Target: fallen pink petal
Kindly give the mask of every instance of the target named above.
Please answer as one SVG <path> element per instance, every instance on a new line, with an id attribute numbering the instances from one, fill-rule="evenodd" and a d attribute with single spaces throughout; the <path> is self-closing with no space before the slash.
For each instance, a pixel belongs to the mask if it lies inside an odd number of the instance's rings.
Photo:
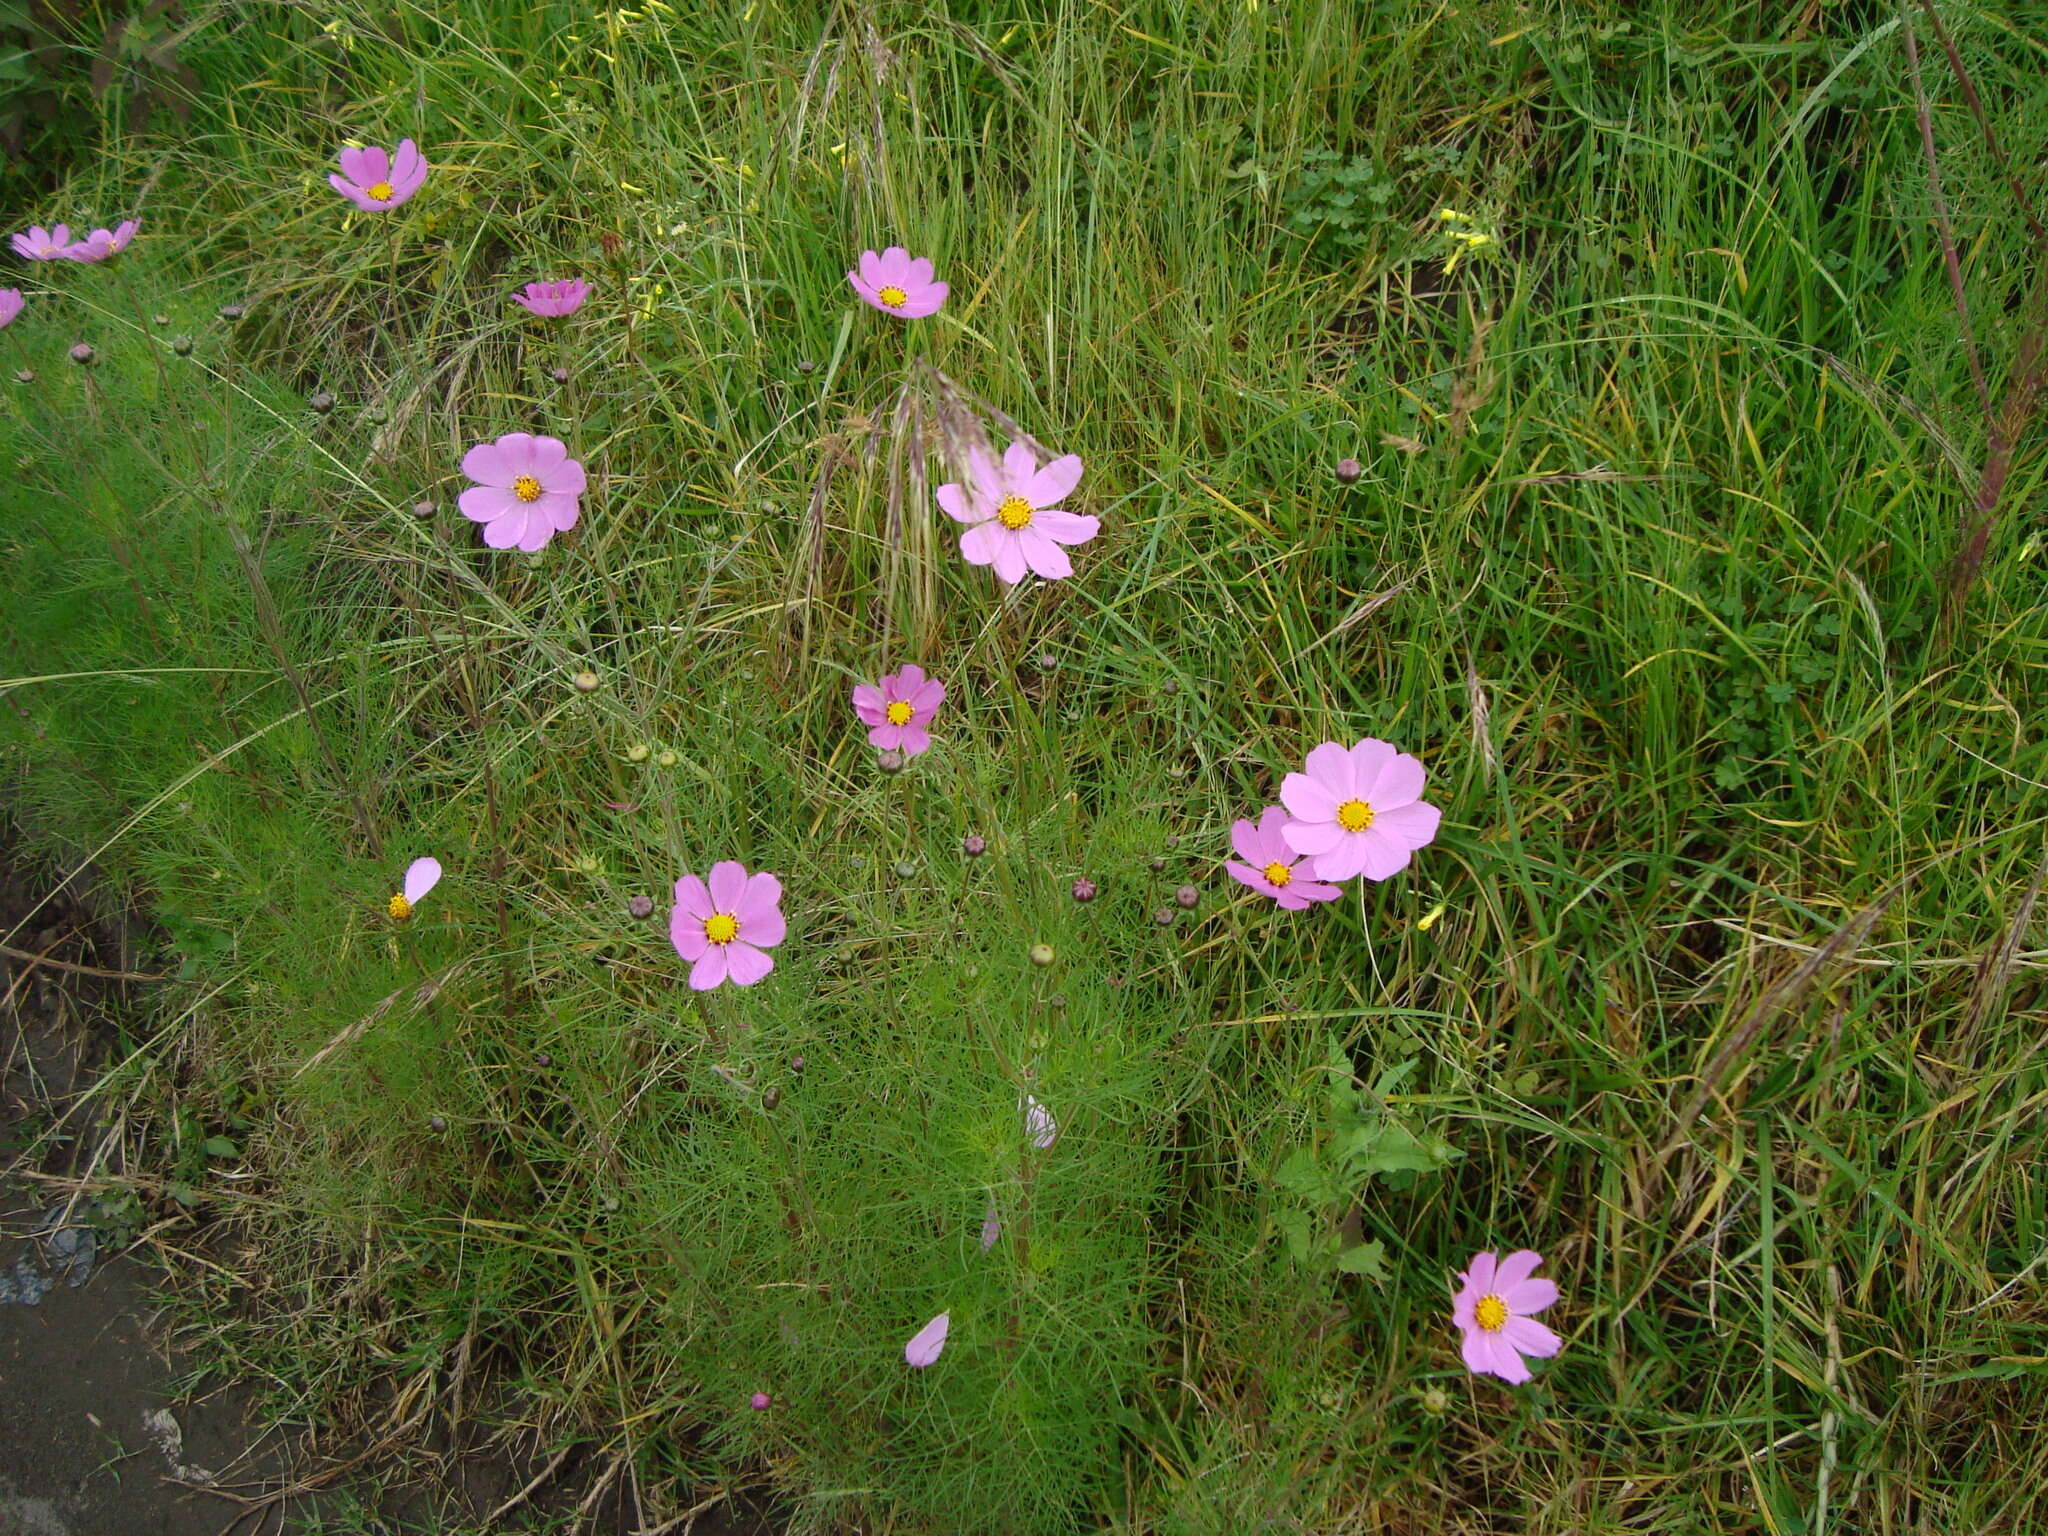
<path id="1" fill-rule="evenodd" d="M 874 308 L 904 320 L 930 316 L 942 306 L 949 292 L 948 284 L 935 280 L 933 264 L 928 258 L 912 258 L 905 247 L 892 246 L 881 252 L 864 251 L 846 279 L 859 296 Z"/>
<path id="2" fill-rule="evenodd" d="M 587 480 L 583 464 L 569 457 L 566 445 L 554 437 L 514 432 L 471 448 L 462 461 L 463 472 L 476 484 L 462 492 L 457 503 L 464 516 L 483 525 L 484 542 L 491 548 L 538 552 L 557 534 L 575 526 Z"/>
<path id="3" fill-rule="evenodd" d="M 907 1364 L 916 1369 L 926 1369 L 939 1358 L 946 1341 L 950 1324 L 949 1313 L 941 1313 L 925 1325 L 906 1343 L 904 1354 Z"/>
<path id="4" fill-rule="evenodd" d="M 965 526 L 958 548 L 969 564 L 991 566 L 999 579 L 1012 586 L 1030 572 L 1048 580 L 1069 577 L 1074 570 L 1065 548 L 1091 541 L 1101 528 L 1098 518 L 1068 512 L 1057 505 L 1075 490 L 1083 472 L 1082 459 L 1070 453 L 1040 467 L 1029 445 L 1012 441 L 999 464 L 977 445 L 968 451 L 968 482 L 939 485 L 934 496 L 947 515 Z"/>
<path id="5" fill-rule="evenodd" d="M 689 985 L 695 991 L 708 991 L 727 981 L 747 987 L 765 978 L 773 969 L 773 960 L 765 951 L 780 944 L 786 936 L 786 921 L 780 909 L 782 887 L 776 877 L 764 872 L 750 875 L 736 860 L 713 864 L 708 881 L 687 873 L 676 882 L 670 925 L 671 942 L 681 958 L 690 963 Z"/>

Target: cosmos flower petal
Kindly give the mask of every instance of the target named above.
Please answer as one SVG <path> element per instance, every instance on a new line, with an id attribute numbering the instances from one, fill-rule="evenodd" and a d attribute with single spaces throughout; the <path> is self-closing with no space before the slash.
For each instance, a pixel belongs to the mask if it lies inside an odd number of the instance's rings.
<path id="1" fill-rule="evenodd" d="M 1337 802 L 1347 801 L 1358 796 L 1358 784 L 1352 756 L 1338 743 L 1326 742 L 1309 751 L 1305 765 L 1307 774 L 1329 791 Z"/>
<path id="2" fill-rule="evenodd" d="M 1372 828 L 1349 838 L 1347 843 L 1356 850 L 1357 872 L 1374 881 L 1385 880 L 1407 867 L 1411 861 L 1412 850 L 1388 837 L 1376 824 Z M 1323 863 L 1332 856 L 1326 853 L 1318 860 L 1318 873 L 1327 878 L 1334 878 Z"/>
<path id="3" fill-rule="evenodd" d="M 1302 822 L 1334 824 L 1338 796 L 1330 789 L 1307 774 L 1289 773 L 1283 779 L 1280 796 L 1284 810 Z M 1299 851 L 1321 851 L 1305 849 L 1290 835 L 1287 844 Z"/>
<path id="4" fill-rule="evenodd" d="M 942 704 L 946 696 L 945 683 L 935 678 L 931 678 L 922 683 L 908 699 L 919 717 L 927 716 Z"/>
<path id="5" fill-rule="evenodd" d="M 1419 800 L 1426 782 L 1426 772 L 1421 762 L 1411 755 L 1395 753 L 1382 765 L 1369 785 L 1361 768 L 1359 780 L 1360 795 L 1379 812 L 1409 805 Z"/>
<path id="6" fill-rule="evenodd" d="M 715 910 L 709 890 L 704 881 L 694 874 L 685 874 L 676 883 L 674 892 L 677 909 L 700 923 L 713 914 Z"/>
<path id="7" fill-rule="evenodd" d="M 1037 532 L 1062 545 L 1078 545 L 1092 540 L 1099 532 L 1100 522 L 1096 517 L 1069 513 L 1058 509 L 1040 509 L 1035 512 L 1026 532 Z"/>
<path id="8" fill-rule="evenodd" d="M 731 911 L 743 925 L 767 925 L 771 919 L 778 925 L 782 922 L 780 907 L 784 888 L 773 873 L 762 871 L 750 875 L 736 904 Z M 772 945 L 780 942 L 782 934 L 779 926 L 775 937 L 749 932 L 748 937 L 751 942 L 761 945 Z"/>
<path id="9" fill-rule="evenodd" d="M 688 978 L 689 987 L 696 991 L 712 990 L 726 980 L 729 967 L 728 951 L 734 946 L 714 944 L 707 940 L 704 952 L 692 965 Z"/>
<path id="10" fill-rule="evenodd" d="M 1073 571 L 1071 560 L 1059 543 L 1035 526 L 1028 526 L 1018 532 L 1014 542 L 1021 551 L 1025 561 L 1034 573 L 1045 579 L 1060 579 L 1071 576 Z"/>
<path id="11" fill-rule="evenodd" d="M 946 283 L 932 283 L 928 288 L 906 300 L 905 304 L 891 311 L 901 318 L 908 319 L 926 318 L 942 308 L 950 290 Z"/>
<path id="12" fill-rule="evenodd" d="M 1390 842 L 1411 849 L 1423 847 L 1434 840 L 1441 822 L 1441 811 L 1436 805 L 1417 801 L 1377 813 L 1371 831 L 1385 836 Z"/>
<path id="13" fill-rule="evenodd" d="M 342 173 L 359 187 L 365 189 L 379 181 L 386 179 L 389 168 L 389 158 L 387 152 L 379 146 L 366 146 L 361 148 L 343 147 L 337 157 Z"/>
<path id="14" fill-rule="evenodd" d="M 1037 508 L 1052 508 L 1074 490 L 1082 476 L 1084 463 L 1078 455 L 1068 454 L 1052 461 L 1020 485 L 1021 493 Z"/>
<path id="15" fill-rule="evenodd" d="M 1397 754 L 1396 750 L 1389 742 L 1376 738 L 1365 738 L 1353 745 L 1346 755 L 1351 766 L 1353 784 L 1352 793 L 1369 800 L 1368 790 L 1375 786 L 1381 774 Z"/>
<path id="16" fill-rule="evenodd" d="M 902 727 L 898 747 L 906 756 L 915 757 L 929 750 L 932 744 L 931 733 L 915 723 Z"/>
<path id="17" fill-rule="evenodd" d="M 1485 1375 L 1494 1373 L 1494 1360 L 1490 1336 L 1475 1327 L 1464 1331 L 1461 1342 L 1461 1353 L 1468 1370 L 1474 1374 Z"/>
<path id="18" fill-rule="evenodd" d="M 852 702 L 857 716 L 867 725 L 881 725 L 886 719 L 886 701 L 880 688 L 867 684 L 857 684 L 852 691 Z"/>
<path id="19" fill-rule="evenodd" d="M 1249 864 L 1256 865 L 1269 861 L 1269 845 L 1263 835 L 1263 823 L 1256 824 L 1249 820 L 1240 818 L 1233 823 L 1230 834 L 1231 844 L 1235 852 Z"/>
<path id="20" fill-rule="evenodd" d="M 476 444 L 465 453 L 461 466 L 463 474 L 482 485 L 509 489 L 518 471 L 512 467 L 507 455 L 499 442 Z"/>
<path id="21" fill-rule="evenodd" d="M 1030 448 L 1021 441 L 1013 441 L 1006 447 L 1001 463 L 1001 470 L 1007 486 L 1011 491 L 1020 491 L 1037 474 L 1037 461 Z"/>
<path id="22" fill-rule="evenodd" d="M 1348 837 L 1334 821 L 1290 821 L 1282 828 L 1285 845 L 1296 855 L 1311 856 L 1326 855 Z"/>
<path id="23" fill-rule="evenodd" d="M 970 478 L 983 506 L 987 509 L 980 515 L 992 518 L 996 507 L 1009 493 L 1009 489 L 994 460 L 983 446 L 977 443 L 969 446 L 967 457 Z"/>
<path id="24" fill-rule="evenodd" d="M 1478 1334 L 1491 1358 L 1490 1372 L 1494 1375 L 1513 1384 L 1524 1384 L 1531 1380 L 1533 1375 L 1521 1356 L 1502 1334 L 1490 1334 L 1481 1329 Z"/>
<path id="25" fill-rule="evenodd" d="M 1540 1358 L 1552 1358 L 1563 1348 L 1563 1339 L 1547 1326 L 1526 1316 L 1510 1315 L 1500 1332 L 1499 1339 L 1503 1344 L 1522 1355 Z"/>
<path id="26" fill-rule="evenodd" d="M 497 514 L 483 524 L 483 538 L 487 546 L 500 550 L 512 548 L 519 544 L 527 533 L 528 513 L 524 506 L 509 497 L 508 493 L 499 492 L 506 498 Z"/>
<path id="27" fill-rule="evenodd" d="M 1341 882 L 1355 877 L 1364 869 L 1367 856 L 1363 838 L 1341 835 L 1334 847 L 1313 856 L 1313 871 L 1317 879 L 1329 882 Z"/>
<path id="28" fill-rule="evenodd" d="M 914 1368 L 925 1369 L 937 1361 L 945 1345 L 950 1326 L 950 1313 L 941 1313 L 921 1328 L 906 1344 L 904 1352 L 906 1363 Z"/>
<path id="29" fill-rule="evenodd" d="M 959 484 L 951 482 L 939 485 L 935 492 L 935 499 L 942 510 L 956 521 L 970 524 L 985 520 L 987 514 L 970 503 L 965 488 Z"/>
<path id="30" fill-rule="evenodd" d="M 415 905 L 425 897 L 442 878 L 443 870 L 439 861 L 431 856 L 415 859 L 406 870 L 402 889 L 407 903 Z"/>
<path id="31" fill-rule="evenodd" d="M 1559 1299 L 1559 1289 L 1555 1282 L 1545 1277 L 1525 1278 L 1518 1282 L 1511 1283 L 1506 1280 L 1507 1266 L 1504 1262 L 1501 1270 L 1502 1278 L 1499 1283 L 1499 1292 L 1511 1313 L 1519 1317 L 1526 1317 L 1544 1311 Z"/>
<path id="32" fill-rule="evenodd" d="M 532 438 L 529 453 L 528 471 L 542 480 L 544 485 L 554 488 L 551 483 L 555 472 L 563 467 L 568 456 L 566 445 L 559 439 L 541 434 Z"/>
<path id="33" fill-rule="evenodd" d="M 993 548 L 993 567 L 998 579 L 1015 586 L 1027 572 L 1029 565 L 1023 546 L 1016 536 L 1005 531 L 999 531 L 992 540 Z M 984 527 L 995 528 L 996 524 L 985 524 Z"/>
<path id="34" fill-rule="evenodd" d="M 970 564 L 986 566 L 995 563 L 999 550 L 1006 546 L 1007 540 L 1003 539 L 1000 525 L 991 520 L 969 527 L 961 535 L 959 546 L 963 558 Z"/>
<path id="35" fill-rule="evenodd" d="M 746 986 L 753 985 L 766 977 L 773 970 L 773 960 L 765 952 L 742 940 L 735 940 L 726 946 L 727 976 L 735 985 Z"/>
<path id="36" fill-rule="evenodd" d="M 926 680 L 926 675 L 922 667 L 915 663 L 906 663 L 896 673 L 889 675 L 892 685 L 892 697 L 907 701 Z"/>
<path id="37" fill-rule="evenodd" d="M 708 882 L 714 913 L 736 914 L 738 905 L 746 890 L 747 878 L 744 866 L 736 861 L 727 860 L 715 863 L 711 869 Z"/>
<path id="38" fill-rule="evenodd" d="M 1541 1255 L 1533 1250 L 1523 1249 L 1514 1251 L 1498 1262 L 1495 1273 L 1485 1288 L 1506 1298 L 1508 1292 L 1524 1283 L 1543 1262 Z"/>
<path id="39" fill-rule="evenodd" d="M 1465 1286 L 1475 1297 L 1495 1291 L 1499 1257 L 1492 1251 L 1483 1251 L 1476 1254 L 1464 1274 Z"/>

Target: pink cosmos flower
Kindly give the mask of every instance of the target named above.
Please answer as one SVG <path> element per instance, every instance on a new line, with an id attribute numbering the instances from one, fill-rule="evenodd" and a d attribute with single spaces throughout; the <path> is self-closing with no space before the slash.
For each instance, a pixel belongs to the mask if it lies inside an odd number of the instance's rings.
<path id="1" fill-rule="evenodd" d="M 60 224 L 51 229 L 35 226 L 11 236 L 11 245 L 16 253 L 29 260 L 44 261 L 63 259 L 71 238 L 69 225 Z"/>
<path id="2" fill-rule="evenodd" d="M 340 149 L 338 159 L 342 173 L 328 175 L 330 185 L 364 211 L 381 211 L 394 208 L 411 198 L 424 183 L 428 167 L 413 140 L 406 138 L 399 143 L 394 157 L 379 146 Z"/>
<path id="3" fill-rule="evenodd" d="M 1387 741 L 1368 738 L 1347 749 L 1335 742 L 1322 743 L 1308 754 L 1305 773 L 1289 773 L 1282 782 L 1281 801 L 1291 816 L 1282 829 L 1284 841 L 1295 852 L 1310 856 L 1317 879 L 1340 882 L 1362 873 L 1371 880 L 1385 880 L 1408 865 L 1412 851 L 1433 841 L 1442 815 L 1437 807 L 1420 801 L 1426 774 L 1418 758 L 1397 752 Z"/>
<path id="4" fill-rule="evenodd" d="M 944 683 L 928 678 L 921 667 L 907 663 L 897 672 L 883 675 L 875 686 L 857 684 L 852 693 L 854 709 L 861 722 L 869 726 L 868 739 L 877 749 L 901 751 L 907 757 L 919 755 L 931 746 L 931 736 L 925 728 L 945 697 Z"/>
<path id="5" fill-rule="evenodd" d="M 65 259 L 84 264 L 97 263 L 123 251 L 131 241 L 139 227 L 139 221 L 131 219 L 122 222 L 112 231 L 102 228 L 95 229 L 87 235 L 65 247 L 60 254 Z"/>
<path id="6" fill-rule="evenodd" d="M 493 443 L 476 445 L 467 452 L 462 463 L 463 472 L 477 484 L 462 492 L 457 503 L 465 516 L 484 525 L 483 539 L 490 548 L 536 552 L 545 547 L 555 533 L 573 528 L 578 520 L 578 499 L 588 483 L 583 465 L 568 457 L 566 446 L 554 437 L 515 432 L 503 435 Z"/>
<path id="7" fill-rule="evenodd" d="M 946 1341 L 950 1323 L 949 1313 L 941 1313 L 922 1328 L 907 1342 L 904 1353 L 907 1364 L 914 1368 L 921 1369 L 928 1367 L 938 1359 Z"/>
<path id="8" fill-rule="evenodd" d="M 585 302 L 591 290 L 587 281 L 571 280 L 539 281 L 527 284 L 522 293 L 513 296 L 513 301 L 537 316 L 545 318 L 565 317 L 574 314 Z"/>
<path id="9" fill-rule="evenodd" d="M 1099 532 L 1099 518 L 1061 511 L 1056 504 L 1076 487 L 1083 471 L 1082 459 L 1070 453 L 1039 469 L 1031 449 L 1020 441 L 1009 444 L 999 467 L 979 446 L 969 449 L 969 487 L 952 482 L 938 487 L 935 496 L 943 511 L 967 526 L 960 540 L 961 555 L 972 565 L 992 565 L 999 579 L 1013 585 L 1029 570 L 1048 580 L 1072 575 L 1071 561 L 1062 546 L 1084 544 Z"/>
<path id="10" fill-rule="evenodd" d="M 25 300 L 21 290 L 14 288 L 0 289 L 0 327 L 4 327 L 15 319 L 22 311 L 25 305 Z"/>
<path id="11" fill-rule="evenodd" d="M 430 856 L 416 859 L 409 865 L 405 874 L 401 892 L 392 896 L 387 909 L 392 919 L 403 920 L 409 916 L 414 906 L 426 896 L 440 881 L 443 871 L 438 860 Z"/>
<path id="12" fill-rule="evenodd" d="M 1463 1283 L 1454 1300 L 1453 1322 L 1463 1332 L 1462 1355 L 1469 1370 L 1476 1374 L 1491 1374 L 1516 1385 L 1533 1379 L 1523 1357 L 1552 1358 L 1562 1349 L 1562 1339 L 1547 1327 L 1534 1321 L 1532 1315 L 1552 1305 L 1559 1298 L 1558 1286 L 1549 1279 L 1531 1277 L 1543 1258 L 1532 1250 L 1519 1250 L 1500 1260 L 1494 1252 L 1478 1252 L 1460 1278 Z"/>
<path id="13" fill-rule="evenodd" d="M 934 281 L 934 266 L 927 258 L 911 258 L 905 247 L 893 246 L 878 254 L 874 250 L 863 251 L 856 269 L 847 272 L 847 281 L 869 305 L 902 319 L 920 318 L 936 313 L 950 292 L 947 284 Z"/>
<path id="14" fill-rule="evenodd" d="M 692 964 L 688 982 L 693 990 L 708 991 L 729 979 L 742 987 L 761 981 L 774 967 L 765 950 L 781 943 L 786 935 L 786 922 L 779 905 L 783 891 L 779 881 L 767 872 L 750 875 L 737 861 L 723 861 L 713 865 L 708 882 L 687 874 L 677 881 L 670 925 L 671 941 L 681 957 Z"/>
<path id="15" fill-rule="evenodd" d="M 1313 865 L 1300 867 L 1302 856 L 1287 845 L 1282 833 L 1289 816 L 1284 806 L 1267 806 L 1257 824 L 1241 818 L 1232 825 L 1232 845 L 1244 862 L 1226 861 L 1226 870 L 1236 881 L 1275 900 L 1283 909 L 1301 911 L 1316 902 L 1334 900 L 1342 894 L 1337 886 L 1316 880 Z"/>

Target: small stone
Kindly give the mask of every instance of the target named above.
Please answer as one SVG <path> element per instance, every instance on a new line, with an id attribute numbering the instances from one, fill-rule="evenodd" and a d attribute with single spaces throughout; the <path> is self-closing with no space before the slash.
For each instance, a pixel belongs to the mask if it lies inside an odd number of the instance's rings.
<path id="1" fill-rule="evenodd" d="M 245 312 L 244 307 L 238 304 L 229 304 L 220 307 L 217 313 L 221 320 L 231 323 L 235 322 L 242 318 Z"/>
<path id="2" fill-rule="evenodd" d="M 1163 906 L 1155 910 L 1153 917 L 1154 922 L 1161 927 L 1171 927 L 1175 920 L 1175 914 L 1172 908 Z"/>
<path id="3" fill-rule="evenodd" d="M 1338 481 L 1347 485 L 1356 483 L 1363 476 L 1363 467 L 1358 459 L 1347 457 L 1339 460 L 1335 467 L 1335 476 Z"/>
<path id="4" fill-rule="evenodd" d="M 967 835 L 962 842 L 962 855 L 969 859 L 977 859 L 983 856 L 986 851 L 987 844 L 984 838 L 978 835 Z"/>
<path id="5" fill-rule="evenodd" d="M 586 693 L 595 692 L 600 685 L 600 680 L 596 672 L 587 669 L 576 672 L 572 679 L 573 685 L 577 691 Z"/>
<path id="6" fill-rule="evenodd" d="M 1032 946 L 1029 951 L 1029 958 L 1032 964 L 1041 968 L 1051 966 L 1056 958 L 1055 949 L 1049 944 L 1041 942 Z"/>
<path id="7" fill-rule="evenodd" d="M 171 347 L 175 355 L 182 357 L 190 356 L 195 346 L 190 336 L 181 334 L 173 338 L 171 342 Z"/>
<path id="8" fill-rule="evenodd" d="M 772 1396 L 765 1392 L 758 1391 L 752 1394 L 750 1401 L 751 1408 L 756 1411 L 764 1411 L 772 1406 Z"/>
<path id="9" fill-rule="evenodd" d="M 1183 909 L 1192 909 L 1198 906 L 1200 901 L 1200 890 L 1192 884 L 1183 884 L 1175 892 L 1175 901 Z"/>
<path id="10" fill-rule="evenodd" d="M 646 762 L 652 755 L 652 748 L 644 743 L 635 743 L 628 750 L 626 755 L 629 761 L 636 764 Z"/>
<path id="11" fill-rule="evenodd" d="M 80 342 L 73 345 L 69 350 L 68 357 L 76 364 L 87 367 L 96 361 L 96 351 L 90 344 Z"/>
<path id="12" fill-rule="evenodd" d="M 314 393 L 308 400 L 309 407 L 317 414 L 325 415 L 332 411 L 336 403 L 336 397 L 330 392 L 322 391 Z"/>
<path id="13" fill-rule="evenodd" d="M 651 896 L 643 893 L 636 894 L 629 899 L 627 909 L 631 917 L 637 920 L 648 918 L 654 911 L 654 902 Z"/>
<path id="14" fill-rule="evenodd" d="M 419 518 L 424 519 L 432 517 L 437 512 L 437 503 L 432 500 L 423 499 L 414 503 L 411 509 L 414 515 Z"/>
<path id="15" fill-rule="evenodd" d="M 1098 886 L 1092 880 L 1082 877 L 1074 880 L 1071 887 L 1072 899 L 1078 903 L 1092 902 L 1098 894 Z"/>
<path id="16" fill-rule="evenodd" d="M 887 776 L 893 776 L 901 773 L 906 765 L 906 759 L 901 752 L 893 750 L 884 750 L 878 754 L 876 761 L 878 771 Z"/>

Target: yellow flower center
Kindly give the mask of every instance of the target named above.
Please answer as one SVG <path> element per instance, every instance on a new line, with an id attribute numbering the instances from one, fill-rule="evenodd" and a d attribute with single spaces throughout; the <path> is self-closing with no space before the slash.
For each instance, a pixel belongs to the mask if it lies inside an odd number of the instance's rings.
<path id="1" fill-rule="evenodd" d="M 515 496 L 523 503 L 530 503 L 539 499 L 544 490 L 538 479 L 530 475 L 519 475 L 513 482 L 512 489 Z"/>
<path id="2" fill-rule="evenodd" d="M 885 716 L 888 723 L 897 726 L 907 725 L 911 721 L 914 711 L 910 703 L 900 700 L 889 702 L 885 711 Z"/>
<path id="3" fill-rule="evenodd" d="M 366 195 L 373 200 L 382 201 L 387 201 L 393 196 L 394 188 L 388 181 L 379 181 L 365 189 Z"/>
<path id="4" fill-rule="evenodd" d="M 390 918 L 397 920 L 402 920 L 408 917 L 411 910 L 411 904 L 401 892 L 390 897 L 387 909 Z"/>
<path id="5" fill-rule="evenodd" d="M 1336 814 L 1337 822 L 1343 830 L 1354 833 L 1361 832 L 1369 828 L 1375 820 L 1375 813 L 1372 807 L 1362 800 L 1354 799 L 1339 804 Z"/>
<path id="6" fill-rule="evenodd" d="M 1474 1318 L 1479 1327 L 1488 1332 L 1498 1332 L 1503 1328 L 1509 1316 L 1508 1307 L 1499 1295 L 1489 1294 L 1479 1298 L 1474 1311 Z"/>
<path id="7" fill-rule="evenodd" d="M 1279 888 L 1284 888 L 1290 884 L 1292 876 L 1290 865 L 1277 861 L 1266 864 L 1262 872 L 1269 884 Z"/>
<path id="8" fill-rule="evenodd" d="M 707 939 L 713 943 L 723 945 L 731 942 L 737 937 L 738 927 L 736 917 L 731 914 L 720 913 L 715 914 L 704 921 L 704 929 Z"/>
<path id="9" fill-rule="evenodd" d="M 905 290 L 897 286 L 889 285 L 878 289 L 878 296 L 882 303 L 891 308 L 899 308 L 907 302 L 908 296 Z"/>
<path id="10" fill-rule="evenodd" d="M 1033 515 L 1033 508 L 1025 498 L 1014 494 L 1004 498 L 997 507 L 996 517 L 1005 528 L 1015 532 L 1029 525 Z"/>

